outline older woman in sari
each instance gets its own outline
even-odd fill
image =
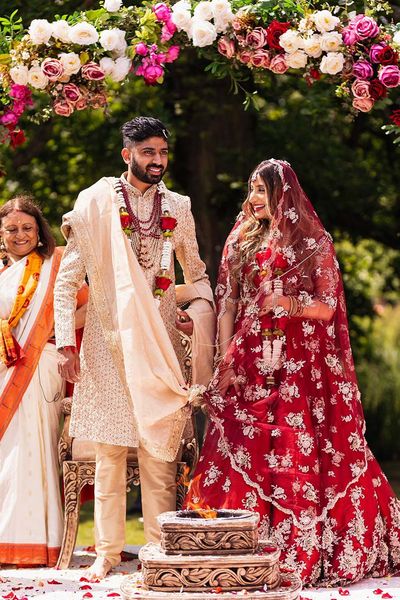
[[[53,334],[53,288],[63,249],[56,248],[50,229],[40,210],[28,196],[19,196],[9,201],[0,208],[0,250],[3,262],[0,272],[0,564],[35,565],[54,565],[57,559],[62,537],[62,512],[59,483],[59,474],[56,449],[61,400],[64,393],[64,382],[58,373],[56,348],[51,339]],[[84,307],[78,311],[78,326],[83,326]]]

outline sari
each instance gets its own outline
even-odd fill
[[[53,288],[61,257],[61,249],[56,249],[52,257],[43,261],[36,290],[27,309],[12,332],[18,346],[22,350],[20,359],[11,368],[0,362],[0,563],[26,565],[54,565],[57,560],[62,539],[63,523],[57,452],[57,440],[61,403],[64,393],[64,382],[57,371],[57,353],[55,345],[48,342],[53,326]],[[8,319],[25,272],[27,256],[0,272],[0,318]]]

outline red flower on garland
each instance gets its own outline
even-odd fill
[[[122,229],[126,232],[125,230],[129,230],[130,229],[132,224],[132,220],[129,214],[125,209],[121,208],[120,211],[120,220]]]
[[[288,265],[287,259],[279,252],[276,257],[274,263],[274,268],[280,270],[285,269]]]
[[[154,294],[157,296],[163,296],[170,286],[172,282],[172,278],[168,275],[166,274],[162,274],[164,275],[159,275],[155,277],[155,289]]]
[[[162,216],[160,220],[160,226],[164,237],[171,237],[173,232],[177,225],[177,220],[174,218],[170,216]]]
[[[283,50],[279,42],[280,36],[288,30],[291,26],[291,22],[281,22],[274,20],[270,24],[267,29],[267,40],[269,47],[275,49],[279,50]]]

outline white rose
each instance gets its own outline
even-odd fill
[[[28,67],[24,65],[18,65],[10,69],[10,75],[14,83],[21,85],[27,85],[28,81]]]
[[[106,76],[112,75],[111,74],[114,69],[115,65],[115,64],[114,60],[112,58],[108,57],[104,57],[100,60],[99,64],[101,69],[102,69]]]
[[[105,0],[104,4],[104,8],[109,12],[116,12],[121,8],[122,4],[122,0]]]
[[[36,19],[31,22],[28,31],[31,40],[33,44],[37,45],[42,44],[47,44],[52,34],[53,29],[51,24],[47,20],[43,19]]]
[[[118,43],[113,52],[113,56],[120,57],[125,56],[128,45],[125,39],[126,32],[122,30],[118,30],[119,32],[119,39]]]
[[[396,31],[393,37],[393,42],[398,45],[400,46],[400,30],[399,30],[397,31]]]
[[[172,11],[171,19],[176,26],[179,31],[184,30],[187,34],[191,28],[192,20],[191,14],[189,10],[183,6],[187,3],[183,2],[179,2],[173,6]]]
[[[320,64],[320,68],[321,72],[329,74],[334,75],[342,71],[344,64],[344,55],[339,52],[328,52],[327,55],[323,57]]]
[[[279,42],[282,48],[288,53],[294,52],[303,47],[304,42],[300,35],[299,35],[297,31],[290,29],[282,34],[279,39]]]
[[[192,33],[193,45],[199,47],[204,47],[212,44],[215,40],[217,36],[217,32],[215,26],[207,21],[200,21],[193,18],[192,25]]]
[[[320,46],[321,39],[321,35],[315,34],[310,37],[304,40],[304,50],[309,56],[313,58],[317,58],[321,56],[322,52],[321,45]]]
[[[212,9],[214,18],[219,18],[220,15],[223,15],[231,19],[233,18],[233,14],[231,6],[228,0],[211,0]]]
[[[31,67],[28,73],[28,83],[36,89],[45,89],[49,82],[49,80],[46,75],[44,75],[40,67],[36,66],[37,67]]]
[[[322,50],[328,52],[337,52],[340,47],[342,43],[342,35],[337,32],[325,32],[321,37],[320,45]]]
[[[99,37],[98,33],[94,26],[86,22],[80,22],[70,28],[70,39],[72,43],[82,45],[88,45],[96,43],[98,41]]]
[[[70,26],[67,21],[63,20],[59,20],[52,23],[52,37],[59,40],[64,43],[70,43]]]
[[[334,29],[338,25],[340,21],[338,17],[333,16],[331,12],[327,10],[323,10],[317,12],[313,14],[313,19],[315,24],[318,31],[323,32],[330,31]]]
[[[313,29],[313,23],[309,16],[301,19],[298,26],[298,30],[303,33],[305,33],[308,31]]]
[[[287,65],[291,68],[298,69],[304,68],[307,64],[308,58],[307,54],[302,50],[297,50],[294,52],[286,55],[285,57]]]
[[[214,23],[217,33],[224,33],[228,28],[232,20],[233,19],[229,16],[225,15],[218,15],[220,16],[214,18]]]
[[[64,68],[64,73],[69,76],[78,73],[81,67],[81,63],[79,55],[75,53],[59,53],[58,57]]]
[[[213,9],[212,5],[210,1],[202,1],[195,7],[194,12],[194,18],[200,20],[200,21],[205,20],[211,20],[213,17]]]
[[[132,61],[126,57],[118,57],[115,62],[114,67],[110,75],[111,79],[116,82],[119,82],[125,79],[129,73],[132,65]]]
[[[126,33],[121,30],[117,28],[106,30],[101,31],[99,39],[100,43],[105,50],[112,51],[116,49],[121,43],[121,32],[123,36]]]

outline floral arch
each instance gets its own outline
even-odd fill
[[[389,121],[383,127],[388,133],[396,133],[395,142],[400,141],[400,111],[398,91],[400,87],[400,25],[393,22],[389,4],[372,0],[366,10],[356,11],[351,0],[335,5],[305,0],[203,0],[199,1],[181,0],[175,3],[146,1],[138,6],[124,6],[121,0],[105,0],[97,10],[77,12],[50,22],[43,19],[34,19],[25,31],[17,14],[0,18],[0,139],[2,144],[16,147],[26,140],[19,122],[24,113],[49,117],[53,114],[68,117],[77,111],[106,107],[108,86],[123,82],[128,76],[141,77],[149,85],[161,85],[169,64],[177,60],[186,46],[192,46],[210,61],[207,70],[218,77],[229,75],[235,83],[239,81],[244,70],[251,69],[258,77],[291,74],[303,77],[310,86],[325,81],[336,84],[336,93],[354,114],[389,107]],[[46,108],[35,109],[35,98],[40,96],[45,99]]]

